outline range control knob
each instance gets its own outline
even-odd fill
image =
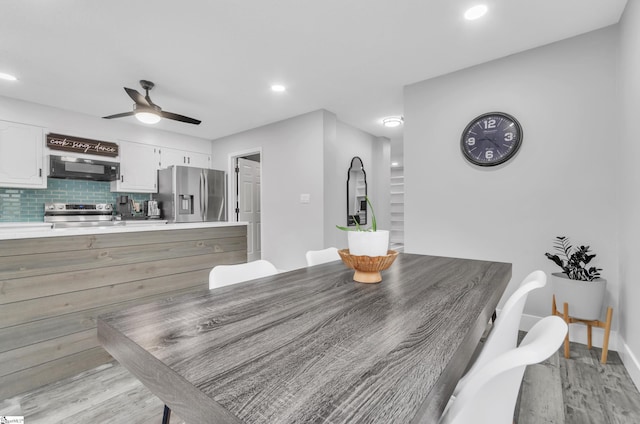
[[[53,210],[55,209],[55,205],[51,204],[47,205],[46,206],[46,210]]]
[[[62,210],[65,209],[65,205],[63,204],[57,204],[55,205],[58,210]]]

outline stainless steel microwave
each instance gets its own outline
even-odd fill
[[[66,156],[60,156],[50,155],[49,178],[73,179],[77,179],[99,181],[113,181],[118,180],[120,176],[119,171],[119,162],[114,162],[102,161],[91,159]]]

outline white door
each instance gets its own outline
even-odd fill
[[[237,158],[237,210],[237,220],[246,222],[248,223],[247,234],[248,261],[252,261],[261,259],[261,242],[260,238],[261,230],[260,203],[260,162],[249,160],[242,158]]]

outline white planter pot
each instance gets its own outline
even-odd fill
[[[606,280],[601,278],[591,281],[582,281],[569,279],[564,273],[552,273],[552,284],[553,290],[556,300],[556,306],[559,312],[563,312],[563,304],[566,302],[569,306],[569,316],[586,320],[599,320],[606,291]]]
[[[373,257],[378,256],[386,256],[388,251],[389,241],[389,231],[385,230],[378,230],[374,232],[360,231],[348,231],[348,238],[349,252],[351,255],[362,256],[369,256]]]

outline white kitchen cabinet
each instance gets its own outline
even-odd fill
[[[120,179],[111,183],[111,192],[120,192],[153,193],[157,192],[157,171],[159,168],[159,148],[150,145],[127,141],[120,140],[119,144],[120,168]]]
[[[160,150],[160,168],[166,168],[173,165],[196,167],[210,169],[210,155],[202,153],[162,147]]]
[[[40,127],[4,121],[0,121],[0,187],[21,188],[47,188],[46,171],[44,167],[44,129]]]

